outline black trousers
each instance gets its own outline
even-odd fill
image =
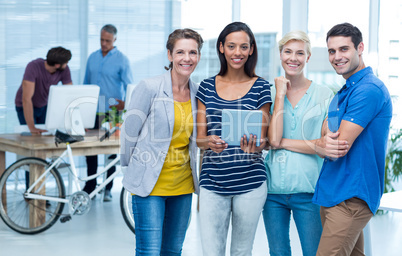
[[[90,156],[86,156],[87,170],[87,175],[89,176],[93,175],[97,173],[98,161],[98,155],[92,155]],[[83,189],[83,190],[89,194],[96,188],[97,184],[96,178],[91,180],[87,181]],[[104,119],[98,115],[97,114],[97,118],[95,120],[95,124],[94,129],[99,129],[101,121],[99,120]],[[107,170],[107,177],[111,176],[116,170],[116,166],[114,166]],[[112,179],[110,183],[106,185],[106,190],[111,190],[113,185],[113,181]],[[116,154],[109,156],[109,159],[114,159],[118,156]]]
[[[97,173],[98,161],[98,157],[97,155],[94,155],[90,156],[86,156],[87,170],[87,174],[88,176],[93,175]],[[92,180],[87,181],[83,190],[89,194],[96,188],[97,184],[96,179],[92,179]],[[107,177],[111,176],[115,171],[117,167],[113,166],[107,172]],[[106,190],[111,190],[111,189],[113,185],[113,181],[112,179],[110,183],[106,185]],[[118,156],[114,154],[109,157],[109,159],[114,159]]]

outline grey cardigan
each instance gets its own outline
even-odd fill
[[[144,197],[149,195],[152,191],[158,179],[168,151],[173,133],[174,121],[174,104],[172,88],[171,73],[169,71],[162,75],[143,80],[136,86],[132,93],[130,103],[125,114],[126,118],[122,126],[121,139],[121,167],[128,167],[123,179],[123,186],[131,193]],[[191,101],[194,124],[189,146],[190,160],[195,191],[198,194],[197,158],[196,133],[196,122],[197,102],[195,96],[199,86],[190,80],[189,83],[190,87]]]

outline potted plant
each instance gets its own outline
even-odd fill
[[[384,193],[392,192],[396,190],[394,188],[391,182],[398,181],[402,173],[402,145],[401,141],[402,133],[402,128],[392,133],[388,144],[388,148],[386,156],[385,170],[384,189]],[[392,132],[392,127],[391,130]]]
[[[114,106],[106,113],[99,113],[99,115],[103,116],[102,124],[108,122],[110,126],[110,130],[111,129],[114,127],[120,127],[123,122],[122,116],[123,114],[126,110],[120,111]],[[120,135],[120,131],[119,129],[115,131],[115,135],[118,136]]]

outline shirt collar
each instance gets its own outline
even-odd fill
[[[306,94],[312,94],[315,89],[314,86],[315,86],[313,81],[311,79],[311,83],[309,87],[306,92]]]
[[[365,76],[370,73],[374,73],[373,72],[371,67],[367,67],[357,72],[348,78],[346,81],[345,87],[347,88],[351,87],[355,85]]]
[[[103,57],[105,57],[109,55],[112,55],[116,53],[117,52],[117,48],[115,45],[114,48],[108,52],[106,56]],[[99,49],[100,54],[103,56],[102,51],[102,49]]]
[[[108,53],[113,54],[115,54],[117,50],[117,48],[115,45],[114,48]]]

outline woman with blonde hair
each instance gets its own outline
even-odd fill
[[[322,230],[319,206],[312,203],[315,186],[323,161],[315,152],[315,143],[324,133],[326,127],[325,123],[329,103],[334,94],[329,88],[317,84],[306,78],[304,74],[304,69],[311,56],[311,48],[310,41],[306,33],[301,31],[290,31],[279,42],[280,59],[285,76],[275,78],[275,86],[272,90],[273,103],[271,110],[272,117],[268,133],[269,142],[272,148],[265,159],[268,177],[268,194],[263,213],[263,217],[271,255],[290,256],[291,252],[289,234],[291,213],[296,224],[304,256],[314,256],[317,250]]]

